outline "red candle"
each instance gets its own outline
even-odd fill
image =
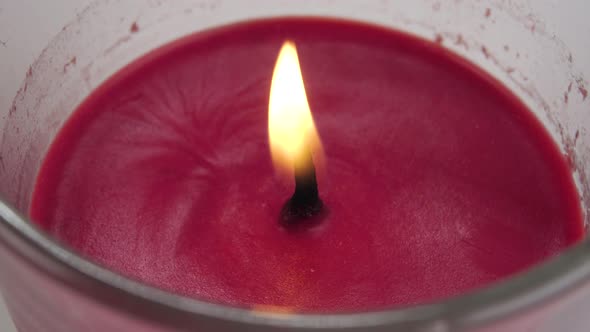
[[[359,24],[318,19],[277,19],[236,25],[184,38],[138,59],[95,91],[78,109],[54,141],[39,175],[31,209],[32,218],[51,234],[88,257],[127,276],[187,296],[240,307],[281,306],[300,312],[327,312],[360,311],[427,302],[472,290],[523,270],[555,254],[580,239],[583,232],[579,199],[568,168],[556,145],[529,111],[505,88],[477,68],[432,43],[396,32]],[[280,47],[287,38],[297,44],[309,104],[324,153],[325,169],[316,173],[319,191],[326,213],[317,224],[294,229],[279,222],[283,205],[293,192],[294,181],[283,183],[273,166],[268,140],[268,105],[273,70]]]

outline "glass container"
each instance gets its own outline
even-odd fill
[[[0,124],[2,128],[0,154],[0,289],[20,332],[165,331],[401,331],[548,332],[587,331],[590,319],[590,242],[585,240],[557,257],[514,277],[480,290],[429,304],[378,312],[329,315],[296,315],[261,313],[183,298],[133,281],[98,266],[55,242],[26,219],[36,174],[51,141],[70,114],[89,93],[119,69],[148,51],[188,34],[231,23],[278,16],[327,16],[362,21],[408,32],[438,43],[472,61],[502,82],[525,102],[549,131],[568,159],[580,194],[587,222],[587,209],[590,205],[590,183],[587,175],[590,170],[590,99],[588,95],[590,71],[590,3],[584,0],[493,0],[483,1],[401,0],[249,0],[109,0],[98,1],[58,0],[44,2],[7,0],[0,10]]]

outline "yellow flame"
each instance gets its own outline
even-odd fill
[[[321,159],[322,150],[320,141],[311,113],[307,98],[295,43],[287,40],[283,45],[278,57],[274,70],[270,92],[269,109],[269,139],[272,157],[276,168],[280,170],[291,169],[294,164],[306,158],[306,153],[310,153]]]

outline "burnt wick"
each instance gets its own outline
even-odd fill
[[[307,223],[316,221],[321,216],[325,206],[319,196],[318,186],[316,177],[316,173],[311,154],[307,148],[302,157],[294,164],[295,190],[293,195],[284,205],[281,212],[281,222],[286,226]]]

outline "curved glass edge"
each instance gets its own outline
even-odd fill
[[[484,289],[430,304],[376,312],[341,314],[305,314],[281,315],[213,304],[172,294],[140,283],[117,274],[84,259],[44,234],[9,206],[0,200],[0,241],[7,249],[23,258],[23,262],[31,265],[41,273],[71,289],[85,295],[89,298],[131,315],[166,326],[181,329],[202,325],[215,326],[221,331],[239,330],[245,323],[262,331],[271,331],[278,328],[319,329],[327,330],[363,328],[367,330],[385,328],[405,331],[422,330],[441,325],[456,328],[473,328],[509,318],[521,312],[531,310],[565,294],[590,280],[590,241],[586,239],[561,255],[524,273]]]

